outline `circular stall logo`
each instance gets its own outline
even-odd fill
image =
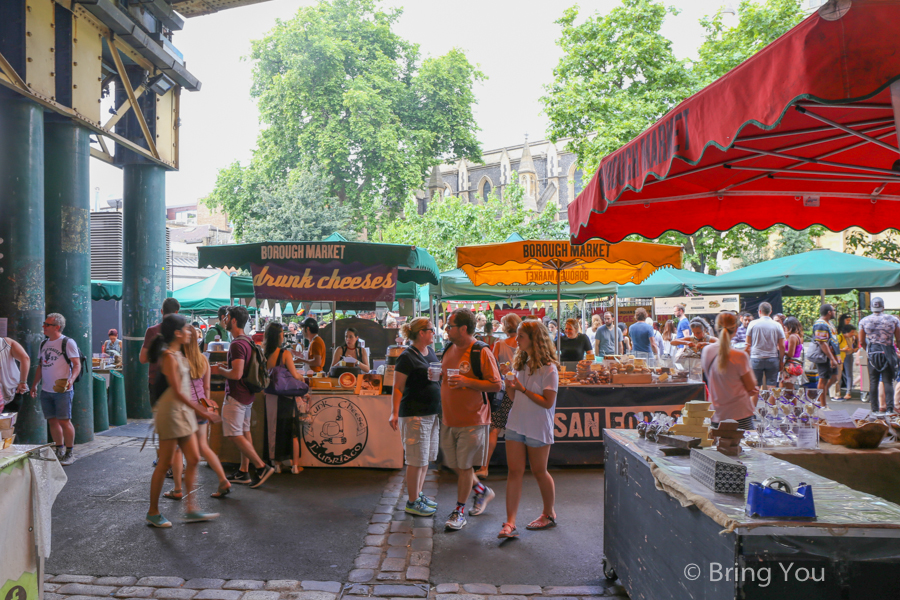
[[[304,431],[305,444],[309,451],[321,462],[328,465],[343,465],[357,458],[366,447],[368,435],[367,419],[359,407],[346,397],[323,397],[310,403],[308,411],[308,420],[305,424]]]

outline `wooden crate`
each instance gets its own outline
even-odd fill
[[[611,375],[611,382],[614,384],[647,384],[652,383],[652,374],[627,374],[619,373]]]

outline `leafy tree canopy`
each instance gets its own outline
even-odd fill
[[[319,166],[326,178],[329,193],[355,209],[365,222],[378,215],[390,216],[398,210],[413,189],[419,188],[429,169],[446,157],[479,159],[481,150],[475,135],[478,130],[471,107],[476,102],[472,87],[485,76],[456,48],[442,57],[421,59],[418,46],[400,37],[392,29],[402,11],[377,9],[374,0],[322,0],[314,6],[301,8],[292,20],[278,22],[265,38],[253,42],[250,58],[255,61],[252,96],[257,99],[263,128],[249,166],[232,165],[222,170],[214,190],[205,202],[212,207],[222,207],[234,221],[239,236],[262,187],[285,180],[293,170]]]
[[[426,248],[435,258],[441,272],[456,268],[456,247],[461,246],[503,242],[512,232],[518,232],[524,239],[567,239],[567,226],[565,222],[556,220],[556,212],[548,209],[539,214],[524,208],[524,189],[517,183],[512,183],[503,188],[503,199],[498,198],[493,189],[484,204],[474,204],[454,196],[432,201],[424,215],[418,215],[415,199],[409,199],[405,208],[405,218],[396,220],[386,225],[382,233],[384,242],[412,244]],[[512,176],[512,182],[518,181],[515,171]]]
[[[287,180],[270,189],[261,189],[253,206],[254,218],[246,223],[241,238],[241,242],[259,242],[269,240],[294,241],[320,240],[337,231],[349,240],[355,239],[355,233],[351,226],[353,210],[328,193],[328,181],[316,167],[308,171],[294,171]]]

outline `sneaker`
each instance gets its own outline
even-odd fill
[[[68,466],[74,463],[75,461],[74,453],[72,449],[67,449],[63,456],[60,460],[60,464],[63,466]]]
[[[445,525],[447,529],[459,530],[467,523],[465,516],[458,511],[459,510],[454,510],[451,514]]]
[[[278,461],[273,461],[271,466],[274,470],[274,473],[279,474],[282,472],[282,463]]]
[[[183,521],[187,523],[202,522],[207,521],[211,521],[219,517],[219,513],[206,513],[198,511],[185,513]]]
[[[847,400],[842,397],[835,397],[830,399],[831,402],[836,402],[841,403],[846,401]]]
[[[250,486],[253,489],[260,487],[275,471],[273,467],[266,465],[260,470],[256,470],[251,477],[253,481]]]
[[[484,493],[475,493],[473,508],[469,511],[472,516],[478,516],[484,512],[488,503],[495,497],[495,494],[491,488],[485,486],[485,490]]]
[[[295,465],[291,466],[291,473],[296,475],[302,472],[303,471],[303,467],[298,465]]]
[[[434,515],[436,511],[435,507],[428,506],[420,497],[414,502],[406,501],[405,511],[406,513],[418,516],[428,517]]]
[[[169,468],[166,473],[166,478],[172,479],[174,478],[173,471],[171,468]]]
[[[168,528],[172,527],[172,523],[160,514],[154,515],[149,515],[149,513],[146,517],[146,522],[157,528]]]
[[[423,503],[432,508],[437,508],[438,504],[435,500],[426,496],[423,491],[419,493],[419,498]]]
[[[56,457],[59,461],[63,460],[63,459],[65,455],[65,448],[62,446],[58,447],[54,447],[54,453]]]
[[[240,484],[251,484],[251,477],[249,473],[238,470],[231,475],[226,478],[230,482]]]

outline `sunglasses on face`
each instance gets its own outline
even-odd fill
[[[47,323],[45,322],[41,324],[44,327],[52,327],[57,325],[54,323]]]

